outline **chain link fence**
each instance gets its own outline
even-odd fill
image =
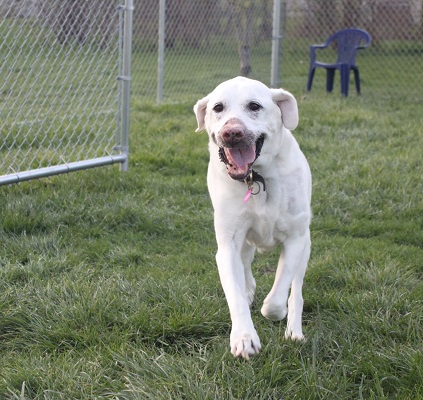
[[[402,97],[423,101],[423,33],[422,0],[125,0],[1,0],[0,5],[0,176],[0,184],[94,166],[118,162],[127,165],[127,135],[129,124],[129,87],[131,58],[130,39],[132,34],[132,92],[138,101],[193,103],[222,81],[240,74],[258,79],[271,86],[283,86],[298,96],[305,92],[309,65],[309,45],[323,42],[336,30],[352,26],[366,29],[372,37],[372,45],[358,55],[363,97]],[[312,92],[314,96],[325,92],[324,71],[316,72]],[[326,49],[327,61],[335,58],[335,48]],[[133,30],[131,25],[132,3],[134,7]],[[338,78],[333,91],[341,89]]]
[[[198,0],[135,0],[133,56],[133,93],[146,101],[192,102],[207,93],[222,81],[240,74],[277,86],[282,86],[298,95],[305,92],[309,65],[309,45],[322,43],[337,30],[350,27],[357,27],[367,30],[373,39],[369,48],[359,53],[357,63],[360,69],[363,96],[413,96],[418,101],[422,100],[423,64],[423,35],[422,0],[280,0],[279,30],[273,33],[275,0]],[[322,69],[316,73],[312,93],[325,93],[325,77]],[[271,79],[272,61],[272,43],[278,38],[276,68],[276,79]],[[335,48],[325,51],[327,61],[336,59]],[[339,74],[335,82],[334,93],[340,90]],[[350,96],[355,94],[351,89]]]
[[[125,165],[127,157],[122,145],[122,128],[125,124],[123,109],[125,86],[123,28],[127,2],[116,0],[1,0],[0,5],[0,165],[0,184],[12,183],[28,179],[102,165],[121,163]]]

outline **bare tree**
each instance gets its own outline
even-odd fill
[[[252,20],[253,12],[253,1],[237,0],[230,0],[229,2],[232,12],[232,17],[234,21],[236,29],[239,56],[240,60],[240,74],[243,76],[247,76],[252,72],[251,61],[251,35],[253,19]]]

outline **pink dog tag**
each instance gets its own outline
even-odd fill
[[[248,203],[247,202],[251,196],[253,188],[249,188],[251,189],[248,189],[247,193],[244,199],[244,204]]]

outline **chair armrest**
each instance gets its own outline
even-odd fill
[[[310,49],[315,49],[313,50],[319,49],[323,49],[327,47],[329,45],[325,44],[314,44],[316,45],[312,45],[311,44]]]
[[[364,43],[357,47],[357,49],[363,49],[367,48],[370,44],[371,43],[371,39],[369,35],[367,35],[367,37],[365,39],[365,43]]]
[[[324,44],[318,44],[312,45],[309,47],[318,48],[326,48],[328,46],[325,42]]]
[[[310,48],[310,59],[311,63],[314,63],[316,59],[316,49],[323,49],[327,47],[327,45],[325,44],[322,44],[318,45],[311,45]]]

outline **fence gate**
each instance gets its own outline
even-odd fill
[[[98,166],[120,163],[122,170],[126,170],[128,161],[129,97],[133,0],[5,0],[0,3],[0,185],[69,172]]]

